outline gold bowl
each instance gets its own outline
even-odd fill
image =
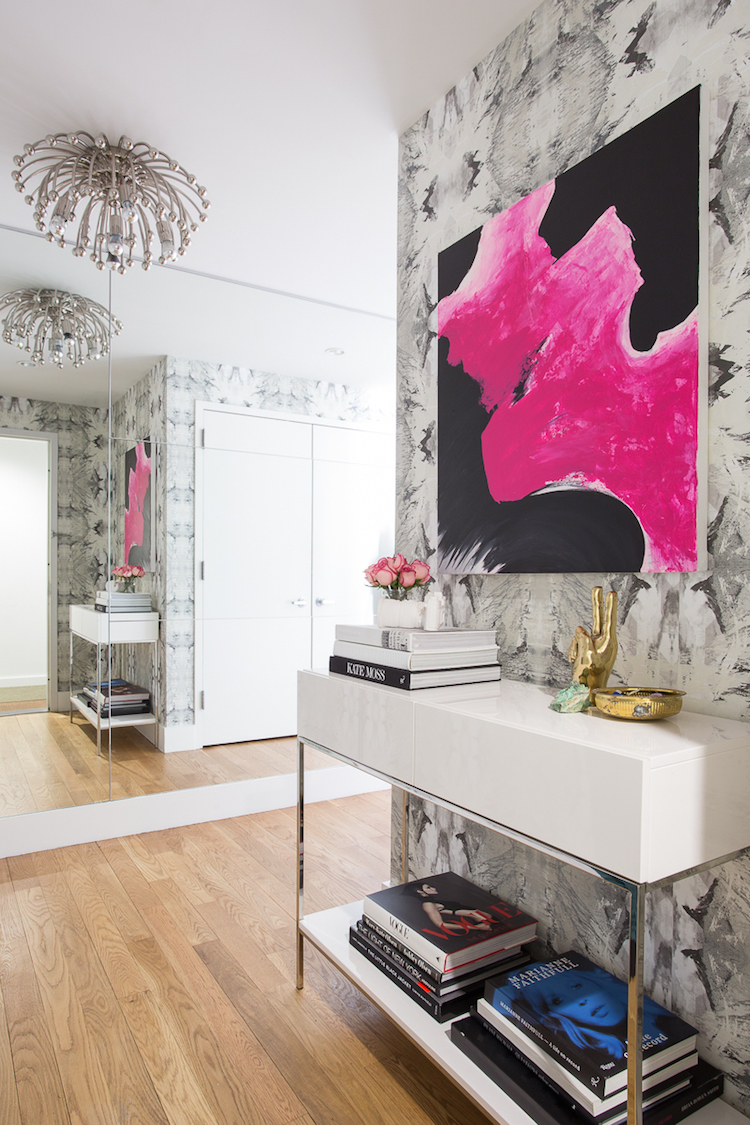
[[[681,710],[684,692],[679,690],[621,686],[610,688],[599,688],[592,691],[593,701],[598,710],[609,716],[635,720],[653,720],[671,717]]]

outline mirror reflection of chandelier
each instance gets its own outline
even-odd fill
[[[81,211],[72,252],[81,258],[88,253],[99,269],[110,268],[122,273],[133,264],[135,250],[139,243],[143,269],[148,269],[154,260],[154,229],[161,250],[156,259],[161,264],[185,253],[199,222],[205,221],[209,205],[205,188],[197,184],[196,178],[165,154],[142,142],[134,143],[123,135],[115,146],[103,133],[95,137],[85,132],[52,134],[37,142],[25,145],[23,154],[14,158],[17,169],[12,173],[19,193],[30,191],[25,201],[34,207],[34,216],[38,230],[45,231],[49,240],[65,247],[68,229]],[[41,180],[33,191],[28,183],[41,175]]]
[[[0,315],[6,314],[2,322],[2,336],[5,341],[25,351],[33,365],[43,365],[47,358],[62,369],[66,359],[78,368],[87,360],[97,360],[108,354],[111,334],[120,334],[122,324],[101,305],[82,296],[54,289],[35,289],[29,288],[10,292],[0,297]]]

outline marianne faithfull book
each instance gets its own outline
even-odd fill
[[[485,1004],[514,1027],[602,1098],[608,1097],[627,1086],[627,986],[612,975],[575,951],[569,951],[548,962],[535,962],[521,969],[489,978],[485,986]],[[697,1030],[649,998],[643,997],[643,1076],[648,1075],[695,1051]]]
[[[493,959],[498,952],[531,941],[536,933],[536,920],[513,905],[475,885],[452,871],[384,889],[367,896],[363,903],[363,915],[442,972],[462,967],[467,969]]]

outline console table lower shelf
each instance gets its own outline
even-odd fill
[[[360,901],[304,916],[299,922],[300,933],[323,954],[365,995],[421,1050],[493,1121],[501,1125],[534,1125],[533,1119],[521,1108],[449,1040],[450,1023],[439,1023],[421,1009],[377,968],[354,950],[349,943],[349,928],[362,916],[362,902]],[[692,1125],[747,1125],[747,1119],[720,1098],[686,1118]]]

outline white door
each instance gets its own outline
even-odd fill
[[[363,570],[380,557],[393,553],[395,513],[395,438],[384,433],[351,430],[316,424],[313,433],[313,623],[312,667],[327,668],[334,640],[336,623],[373,623],[376,594],[366,585]]]
[[[203,577],[203,743],[207,745],[288,735],[296,733],[296,670],[309,665],[311,621],[311,426],[207,410],[205,414],[205,447],[201,452],[203,498],[202,545]]]
[[[202,405],[203,446],[197,453],[198,520],[196,544],[200,590],[196,602],[203,619],[195,623],[202,651],[196,676],[204,745],[279,737],[296,733],[296,676],[300,668],[326,667],[332,650],[336,622],[373,622],[373,592],[366,587],[363,570],[381,555],[393,552],[395,477],[394,439],[386,435],[339,426],[251,415],[237,408]]]

